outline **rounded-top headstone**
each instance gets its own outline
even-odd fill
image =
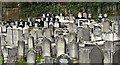
[[[120,49],[116,51],[113,56],[113,65],[120,65]]]
[[[93,48],[90,53],[90,63],[100,63],[100,65],[104,62],[103,61],[104,58],[102,50],[97,46],[93,47]]]

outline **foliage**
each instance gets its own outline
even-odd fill
[[[64,13],[66,15],[70,14],[68,13],[73,13],[75,17],[76,15],[77,17],[78,12],[84,12],[91,13],[95,16],[99,13],[107,13],[111,15],[115,15],[114,12],[118,12],[119,6],[119,4],[115,2],[63,2],[65,3],[57,2],[21,2],[17,3],[14,3],[10,4],[12,3],[8,4],[3,4],[3,8],[11,7],[15,8],[13,7],[18,7],[20,11],[21,14],[19,16],[24,18],[31,17],[41,17],[43,13],[46,13],[55,14],[55,15],[60,13]],[[113,6],[116,6],[116,8],[115,10]]]

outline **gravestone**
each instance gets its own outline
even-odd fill
[[[44,37],[49,38],[51,38],[52,34],[52,32],[50,28],[48,28],[44,30]]]
[[[28,42],[27,40],[28,44],[28,49],[31,50],[29,49],[34,49],[34,37],[30,36],[28,38]]]
[[[45,61],[44,65],[53,65],[53,61],[52,57],[44,57]]]
[[[11,55],[9,55],[8,58],[6,65],[17,65],[16,58],[15,56]]]
[[[83,17],[86,18],[87,18],[87,13],[83,13]]]
[[[23,41],[24,39],[23,34],[23,30],[19,29],[18,30],[18,40]]]
[[[25,44],[28,44],[28,41],[27,40],[29,36],[29,33],[24,33],[24,38]]]
[[[76,34],[74,32],[70,32],[68,38],[68,42],[72,42],[74,39],[76,42]]]
[[[28,51],[27,56],[27,65],[36,65],[36,55],[34,50],[32,49]]]
[[[60,26],[58,19],[55,19],[54,26],[55,28],[59,28]]]
[[[11,27],[8,27],[7,30],[7,39],[8,45],[12,45],[13,43],[13,31]]]
[[[1,46],[6,45],[7,45],[5,40],[5,36],[3,35],[1,35],[0,37],[1,39],[1,43],[0,41],[1,45]]]
[[[66,52],[66,42],[64,38],[62,37],[58,37],[57,40],[56,45],[57,53],[57,57],[61,55],[61,54],[65,54]]]
[[[31,36],[34,37],[34,43],[37,43],[37,34],[35,30],[31,30],[33,31],[30,31]]]
[[[49,26],[48,19],[47,17],[45,22],[44,20],[44,28],[48,28]]]
[[[43,56],[42,54],[43,57],[47,56],[51,57],[51,43],[49,39],[45,38],[43,40],[42,48],[43,54],[42,52]]]
[[[41,29],[40,28],[37,32],[37,37],[39,38],[43,37],[43,30]]]
[[[94,47],[93,47],[90,53],[90,64],[92,65],[96,65],[96,63],[100,65],[103,65],[103,58],[104,58],[102,50],[97,46],[96,46]]]
[[[85,41],[90,41],[90,32],[89,28],[83,28],[82,33],[82,39]]]
[[[105,50],[108,51],[106,50],[113,52],[115,51],[115,46],[113,41],[106,41],[104,44],[104,50]]]
[[[79,51],[79,65],[89,65],[90,61],[89,55],[90,51],[89,49],[84,48],[80,48]]]
[[[113,56],[112,58],[113,54],[110,50],[106,50],[108,51],[104,51],[104,65],[111,65],[112,64]]]
[[[101,27],[97,26],[95,28],[94,26],[94,31],[93,32],[95,36],[100,36],[102,34]]]
[[[120,65],[120,49],[116,51],[113,55],[113,65]]]
[[[25,51],[25,42],[23,41],[18,41],[18,54],[17,52],[19,61],[23,61],[23,59]]]
[[[106,33],[110,32],[110,23],[107,21],[106,20],[103,24],[103,32]]]
[[[84,29],[79,27],[77,33],[77,41],[78,43],[81,39],[82,41],[82,35],[83,37],[82,30]]]
[[[78,45],[74,39],[73,41],[68,44],[69,54],[72,59],[78,59],[78,52],[79,48],[78,50]]]
[[[8,52],[8,48],[5,47],[7,46],[3,46],[2,51],[3,56],[4,60],[4,63],[6,63],[8,59],[8,54],[9,56]]]
[[[78,14],[79,19],[80,18],[82,17],[82,13],[80,11]]]
[[[2,33],[6,33],[7,31],[6,26],[4,24],[2,27]]]
[[[73,62],[71,57],[66,54],[61,54],[63,55],[58,56],[56,60],[56,65],[73,65]]]
[[[19,36],[17,35],[19,35],[18,30],[17,28],[13,28],[13,42],[15,46],[19,46],[18,45]]]

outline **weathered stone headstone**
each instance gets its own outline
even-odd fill
[[[7,30],[7,39],[8,45],[12,45],[13,43],[13,32],[11,27],[8,27]]]
[[[37,34],[35,30],[31,30],[33,31],[30,31],[31,36],[34,37],[34,43],[37,43]]]
[[[52,32],[50,28],[46,28],[48,29],[45,29],[44,33],[44,37],[49,38],[52,36]]]
[[[43,45],[42,43],[43,47],[42,45],[43,56],[42,54],[43,57],[47,56],[51,57],[51,43],[49,39],[44,38],[43,41]]]
[[[56,64],[59,65],[73,65],[73,62],[71,57],[66,54],[61,54],[63,55],[58,56],[56,60]]]
[[[19,46],[18,45],[19,36],[17,35],[19,35],[18,30],[17,28],[13,28],[13,42],[15,46]]]
[[[90,61],[89,56],[90,50],[85,48],[80,48],[79,51],[79,65],[89,65]]]
[[[45,61],[44,65],[53,65],[53,59],[50,57],[44,57]]]
[[[109,50],[105,51],[104,52],[104,65],[112,65],[113,55],[113,53]]]
[[[27,56],[27,65],[36,65],[36,55],[34,50],[32,49],[28,51]]]
[[[72,32],[70,32],[68,38],[68,42],[72,42],[74,39],[76,42],[76,34]]]
[[[79,19],[80,18],[82,17],[82,13],[80,11],[78,14]]]
[[[104,44],[104,50],[114,52],[115,50],[115,46],[113,41],[106,41]]]
[[[107,33],[110,32],[110,23],[107,21],[106,20],[103,24],[103,32]]]
[[[82,32],[83,28],[78,28],[77,35],[77,41],[78,43],[81,39],[82,41],[82,36],[83,36]]]
[[[97,62],[99,65],[100,65],[104,64],[103,63],[104,58],[103,60],[104,57],[102,56],[104,56],[102,50],[97,46],[93,47],[93,48],[90,53],[90,64],[92,65],[96,65]]]
[[[61,55],[61,54],[65,54],[66,52],[66,42],[64,38],[62,37],[58,37],[56,44],[58,45],[56,45],[57,53],[57,57]]]
[[[69,53],[70,57],[74,59],[78,59],[78,45],[74,39],[73,41],[68,44]]]
[[[87,18],[87,13],[83,13],[83,17]]]
[[[17,52],[18,56],[18,59],[19,57],[20,61],[24,61],[21,59],[23,59],[25,51],[25,42],[23,41],[18,41],[18,54]]]
[[[17,65],[16,58],[15,56],[11,55],[9,55],[8,58],[6,65]]]
[[[89,28],[83,28],[82,32],[83,36],[82,34],[82,39],[85,41],[90,41],[90,32]]]
[[[113,65],[120,65],[120,49],[116,51],[113,55]]]
[[[7,48],[4,46],[3,45],[2,52],[4,60],[4,63],[6,63],[8,59],[8,54],[9,56],[8,52],[8,48]]]
[[[30,36],[28,38],[28,49],[34,49],[34,37]]]
[[[6,36],[2,35],[0,36],[1,40],[1,43],[0,41],[1,45],[1,46],[6,45],[7,45],[6,42],[5,37]]]

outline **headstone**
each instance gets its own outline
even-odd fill
[[[78,14],[79,19],[80,18],[82,17],[82,13],[80,11]]]
[[[9,56],[8,52],[8,48],[5,47],[5,45],[2,49],[3,59],[4,57],[4,63],[6,63],[8,59],[8,54]]]
[[[83,17],[86,18],[87,18],[87,13],[83,13]]]
[[[97,46],[93,47],[90,53],[90,61],[91,65],[96,65],[96,63],[99,63],[97,64],[102,65],[103,61],[103,53],[101,49]]]
[[[104,44],[104,50],[108,51],[115,52],[115,45],[113,41],[106,41]]]
[[[8,27],[7,30],[7,39],[8,45],[12,45],[13,43],[13,31],[11,27]]]
[[[38,37],[37,35],[38,39],[39,38],[43,37],[43,30],[41,29],[40,28],[37,32]]]
[[[120,65],[120,49],[116,51],[113,56],[113,65]]]
[[[79,65],[89,65],[90,61],[89,56],[90,50],[85,48],[80,48],[79,51]]]
[[[34,51],[35,50],[29,50],[27,54],[27,65],[36,65],[36,55]]]
[[[79,48],[78,50],[78,45],[74,39],[73,41],[68,44],[69,53],[70,57],[74,59],[78,59],[78,52]]]
[[[7,32],[6,26],[4,24],[2,27],[2,31],[3,33]]]
[[[28,44],[28,40],[27,42],[29,35],[29,33],[24,33],[24,38],[25,44]]]
[[[53,59],[50,57],[45,57],[45,59],[44,57],[45,61],[44,65],[53,65]]]
[[[92,18],[92,14],[88,14],[88,18],[91,19]]]
[[[43,57],[47,56],[51,57],[51,43],[49,39],[44,38],[43,41],[43,42],[42,46],[43,44],[42,48],[43,54],[42,52],[43,56],[42,54]]]
[[[6,36],[2,35],[0,36],[1,40],[0,44],[1,42],[1,46],[7,45],[6,42],[5,37]]]
[[[71,57],[66,54],[61,54],[63,55],[58,56],[56,60],[56,64],[59,65],[73,65],[73,62]]]
[[[76,42],[76,34],[72,32],[69,33],[68,42],[72,42],[74,39]]]
[[[19,33],[17,28],[13,28],[13,42],[15,46],[18,46],[19,35],[18,37]]]
[[[107,33],[110,32],[110,23],[107,21],[106,20],[103,24],[103,32]]]
[[[44,33],[44,37],[49,38],[51,38],[52,34],[52,32],[50,28],[46,28],[48,29],[45,29]]]
[[[44,28],[48,28],[49,26],[48,22],[48,18],[47,17],[45,22],[44,20]]]
[[[82,32],[83,28],[78,28],[77,35],[77,41],[78,43],[81,39],[82,41],[82,36],[83,36]]]
[[[6,64],[7,65],[17,65],[16,58],[15,56],[11,55],[8,56],[8,60]]]
[[[30,49],[34,49],[34,37],[30,36],[28,38],[28,47],[29,51]]]
[[[31,30],[30,33],[33,38],[34,36],[34,41],[36,44],[37,40],[37,34],[35,30]]]
[[[18,41],[18,55],[19,57],[23,57],[25,52],[25,42],[23,41]]]
[[[108,51],[104,51],[104,65],[112,65],[112,64],[113,56],[112,58],[113,54],[110,50],[106,50]]]
[[[66,52],[66,42],[64,38],[62,37],[58,37],[57,40],[57,44],[56,42],[57,46],[56,44],[57,53],[57,57],[61,55],[61,54],[65,54]]]
[[[60,26],[59,22],[56,18],[55,20],[54,27],[58,27],[59,29]]]
[[[102,19],[102,17],[103,17],[101,13],[100,15],[99,13],[98,18]]]
[[[82,33],[82,39],[85,41],[90,41],[90,32],[89,28],[83,28]]]

